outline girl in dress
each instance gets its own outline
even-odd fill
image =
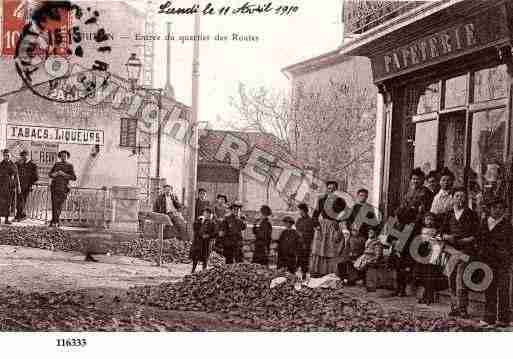
[[[434,301],[434,296],[436,289],[437,278],[441,277],[441,271],[440,266],[434,263],[426,264],[417,263],[415,270],[416,278],[419,284],[424,288],[422,297],[418,300],[419,304],[432,304]],[[429,255],[430,248],[434,251],[438,248],[433,241],[440,237],[440,232],[435,213],[428,212],[424,215],[423,222],[423,226],[421,230],[421,235],[424,239],[432,242],[431,247],[426,243],[419,247],[419,252],[420,256]],[[435,258],[434,253],[432,253],[430,258]]]

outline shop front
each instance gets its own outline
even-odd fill
[[[426,5],[401,16],[387,26],[379,27],[363,34],[360,38],[343,47],[341,51],[352,55],[369,57],[372,63],[373,79],[379,90],[376,147],[377,160],[374,172],[381,209],[389,216],[396,209],[408,187],[409,174],[414,167],[421,167],[425,173],[447,167],[456,175],[456,184],[467,187],[472,208],[480,211],[482,202],[489,196],[501,196],[510,200],[511,165],[512,161],[511,128],[511,90],[513,70],[512,45],[513,6],[509,1],[450,1]]]

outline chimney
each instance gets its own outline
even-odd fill
[[[172,40],[170,39],[171,35],[171,22],[167,22],[166,24],[167,28],[167,39],[168,37],[167,44],[166,67],[166,76],[165,95],[174,99],[175,97],[175,92],[173,87],[171,83],[171,42]]]

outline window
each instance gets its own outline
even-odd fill
[[[461,106],[465,106],[467,99],[467,74],[446,80],[445,91],[445,108],[451,108]]]
[[[414,167],[421,167],[425,173],[436,169],[437,148],[438,136],[438,121],[427,121],[425,122],[421,122],[416,124],[414,159]]]
[[[407,108],[408,116],[428,113],[438,111],[439,107],[440,95],[439,82],[435,82],[418,87],[409,87],[407,94]]]
[[[120,147],[137,147],[137,119],[131,118],[121,118],[120,137]]]
[[[505,184],[502,177],[504,171],[503,167],[506,127],[506,121],[505,108],[490,110],[473,113],[472,125],[470,166],[468,187],[476,209],[479,210],[480,202],[489,198],[500,195],[503,189]]]
[[[507,67],[505,64],[499,66],[481,70],[475,72],[474,85],[474,102],[480,102],[502,98],[506,96],[507,72]]]
[[[455,185],[460,186],[464,184],[464,171],[465,128],[465,112],[458,112],[441,117],[440,122],[440,136],[438,149],[439,153],[438,157],[439,161],[439,168],[447,167],[455,176]]]

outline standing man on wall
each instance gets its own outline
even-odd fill
[[[52,210],[52,219],[50,223],[50,227],[55,227],[60,225],[60,217],[63,205],[67,197],[70,190],[69,187],[69,182],[77,179],[75,174],[73,165],[67,161],[70,157],[70,152],[63,150],[58,153],[58,157],[61,161],[56,162],[50,171],[49,176],[52,180],[50,187],[51,192]]]
[[[28,153],[25,149],[20,152],[20,159],[16,163],[17,168],[19,177],[20,185],[21,192],[17,196],[16,208],[16,212],[15,221],[21,221],[26,219],[25,207],[27,199],[29,195],[32,190],[32,186],[38,181],[38,169],[36,164],[26,157]]]
[[[16,192],[19,193],[20,189],[17,167],[10,159],[10,154],[8,149],[3,149],[3,159],[0,163],[0,218],[5,217],[5,224],[7,225],[11,224],[9,217],[11,209],[11,204]]]

